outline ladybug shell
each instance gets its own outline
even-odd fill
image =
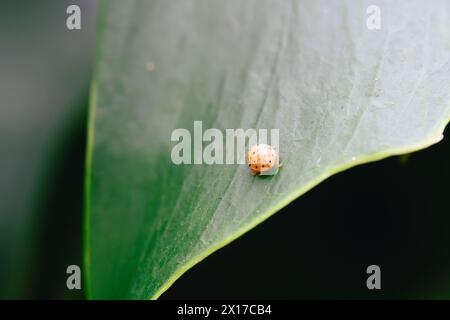
[[[249,167],[254,174],[263,175],[273,175],[278,172],[279,162],[279,158],[276,151],[272,146],[265,144],[258,144],[260,145],[255,145],[250,148],[247,155],[247,162]]]

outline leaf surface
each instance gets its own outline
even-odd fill
[[[93,83],[86,173],[85,252],[89,291],[92,298],[157,298],[185,271],[214,251],[240,236],[331,175],[355,165],[421,149],[439,141],[450,116],[450,6],[444,1],[380,1],[381,30],[367,29],[369,1],[161,1],[105,1],[101,7],[96,71]],[[216,128],[225,133],[225,129],[279,129],[280,155],[284,166],[276,176],[264,178],[252,176],[245,165],[175,165],[171,159],[173,129],[186,128],[193,134],[194,120],[202,121],[203,129]]]

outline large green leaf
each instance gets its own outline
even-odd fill
[[[377,1],[381,11],[381,30],[369,30],[366,26],[368,1],[120,1],[105,1],[101,10],[97,65],[93,84],[86,175],[86,268],[90,296],[94,298],[156,298],[185,271],[214,251],[235,239],[331,175],[358,164],[420,149],[439,141],[450,116],[450,8],[445,1]],[[171,132],[177,128],[193,129],[193,120],[203,120],[203,128],[280,128],[280,152],[284,165],[277,176],[266,178],[253,177],[244,165],[174,165],[171,160]]]

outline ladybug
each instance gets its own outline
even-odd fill
[[[278,154],[272,146],[265,144],[260,144],[254,145],[249,149],[247,156],[247,160],[248,166],[254,175],[273,175],[277,174],[279,167],[281,167]]]

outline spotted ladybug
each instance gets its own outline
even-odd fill
[[[278,173],[278,170],[281,165],[279,161],[279,157],[276,151],[272,146],[265,144],[259,144],[251,146],[248,152],[247,156],[247,160],[248,166],[254,175],[274,175]]]

